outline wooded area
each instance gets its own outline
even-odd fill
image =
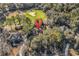
[[[8,3],[4,4],[5,3],[1,4],[0,5],[0,56],[78,56],[79,54],[79,4],[73,3],[66,3],[68,4],[62,3],[56,3],[58,4],[54,3],[25,3],[27,4],[19,3],[12,3],[6,4]],[[36,21],[32,21],[38,18],[40,17],[46,25],[44,25],[40,28],[44,31],[41,32],[37,30],[34,26],[34,22]],[[33,16],[30,16],[31,15]],[[35,16],[36,15],[38,16]]]

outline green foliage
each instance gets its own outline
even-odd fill
[[[14,14],[13,13],[11,15],[8,15],[12,17],[8,17],[8,16],[6,16],[6,19],[3,25],[6,27],[6,25],[15,25],[12,27],[12,29],[18,26],[17,25],[19,25],[22,26],[23,28],[22,28],[22,31],[24,31],[24,32],[21,32],[17,30],[19,32],[22,34],[21,36],[22,36],[23,39],[24,41],[23,42],[24,45],[21,45],[21,47],[23,48],[23,50],[25,50],[25,51],[22,52],[24,55],[28,53],[28,55],[38,55],[39,53],[40,55],[44,55],[45,54],[45,55],[49,55],[50,53],[51,55],[63,55],[63,54],[66,54],[62,51],[69,50],[70,48],[72,48],[77,50],[79,50],[77,49],[79,44],[79,40],[78,39],[79,38],[79,4],[71,3],[71,4],[69,3],[66,4],[66,3],[58,3],[58,4],[55,3],[52,4],[52,3],[49,4],[49,3],[43,3],[42,5],[41,3],[37,4],[33,6],[33,9],[31,11],[28,6],[28,8],[29,10],[26,10],[26,11],[22,11],[22,13],[21,14],[17,13],[17,11]],[[39,18],[42,18],[42,20],[46,20],[47,18],[48,28],[47,29],[43,29],[43,33],[40,33],[38,35],[32,35],[32,34],[29,34],[29,32],[32,28],[36,30],[35,28],[33,28],[35,20]],[[2,39],[0,40],[1,41],[1,44],[0,45],[1,47],[0,48],[2,48],[2,45],[4,46],[4,49],[1,49],[1,50],[5,50],[6,49],[8,51],[5,47],[6,45],[5,44],[7,44],[7,47],[8,47],[8,44],[7,41],[4,41],[7,40],[14,33],[13,29],[12,31],[8,32],[7,30],[6,31],[2,31],[3,29],[0,28],[0,33],[1,33],[0,39]],[[15,8],[15,9],[19,8],[21,6],[22,9],[22,6],[23,6],[23,9],[27,9],[27,8],[24,8],[24,7],[27,7],[28,5],[27,4],[23,4],[21,5],[21,4],[19,4],[20,6],[18,7],[18,4],[14,4],[17,5],[17,8]],[[2,55],[6,55],[7,54],[6,51],[2,51],[2,52],[5,52],[5,54]],[[0,23],[0,27],[1,27],[2,24],[3,23],[2,21]],[[67,43],[70,44],[69,48],[68,49]],[[29,39],[27,38],[27,34],[29,34]],[[35,10],[35,9],[43,9],[43,11],[42,10]],[[5,8],[3,8],[3,6],[2,6],[2,9],[5,9]],[[12,26],[7,26],[8,28]],[[69,51],[66,52],[69,53]],[[9,3],[8,5],[10,5]],[[17,16],[16,14],[18,14]],[[15,33],[17,32],[15,31]],[[35,48],[34,50],[33,48]],[[32,51],[30,51],[32,49]],[[31,52],[33,52],[32,54]],[[51,52],[53,53],[51,54]],[[7,8],[8,6],[6,7]],[[10,47],[12,48],[11,46]],[[44,11],[46,11],[44,12]],[[66,21],[66,20],[68,20]],[[62,24],[60,25],[60,24]],[[28,40],[26,41],[26,40]],[[6,43],[4,44],[4,43]],[[31,48],[29,49],[29,48]],[[28,50],[26,51],[26,50]],[[43,51],[43,50],[45,50]],[[43,53],[45,53],[43,54]],[[13,5],[12,6],[13,6]],[[25,6],[24,5],[25,5]],[[27,5],[27,6],[26,5]],[[19,10],[20,11],[20,10]],[[11,12],[10,13],[11,13]],[[12,16],[13,15],[13,16]],[[1,23],[2,22],[2,23]],[[3,27],[3,26],[2,26]],[[13,31],[13,32],[12,31]],[[32,33],[32,32],[31,32]],[[3,34],[2,34],[3,33]],[[19,33],[18,33],[19,34]],[[31,35],[31,36],[30,35]],[[19,44],[18,45],[19,45]],[[76,45],[77,44],[77,45]],[[21,50],[22,50],[22,49]],[[1,53],[0,53],[1,54]],[[69,54],[68,55],[69,55]]]
[[[46,20],[47,17],[45,13],[41,10],[34,10],[30,11],[26,11],[25,16],[30,19],[33,24],[34,24],[35,20],[39,18],[43,19],[41,20]]]
[[[45,41],[45,44],[47,41],[47,44],[50,44],[54,42],[61,42],[62,36],[62,34],[59,28],[55,27],[52,29],[50,29],[44,30],[43,34],[40,34],[34,37],[31,42],[31,47],[35,48],[39,46],[37,45],[40,45],[40,43],[43,44],[41,43]]]

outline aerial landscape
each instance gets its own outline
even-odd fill
[[[78,56],[79,54],[79,4],[77,3],[0,3],[0,56]]]

